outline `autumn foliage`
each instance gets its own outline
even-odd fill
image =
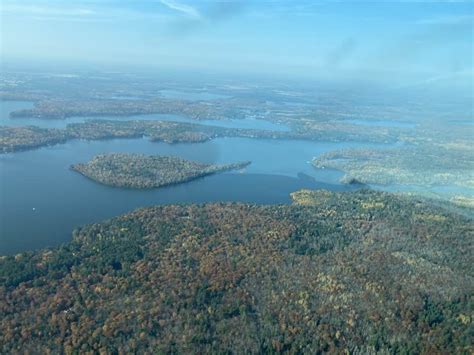
[[[371,191],[336,193],[324,191],[301,191],[293,195],[295,202],[292,206],[263,206],[229,203],[156,207],[141,209],[129,214],[76,230],[71,242],[59,248],[4,257],[0,261],[0,352],[5,353],[187,353],[373,353],[378,351],[392,353],[469,353],[473,351],[473,220],[419,201]]]

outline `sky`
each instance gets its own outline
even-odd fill
[[[90,63],[198,70],[216,70],[237,72],[332,77],[351,76],[394,79],[409,77],[411,84],[463,80],[473,81],[473,47],[474,1],[382,1],[254,0],[228,1],[206,0],[0,0],[1,35],[0,52],[2,61],[36,61]]]

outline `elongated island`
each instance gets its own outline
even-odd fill
[[[112,154],[104,154],[98,155],[88,162],[72,165],[70,168],[95,181],[109,186],[140,189],[147,189],[182,183],[205,176],[231,170],[242,169],[249,165],[249,161],[235,163],[231,164],[219,165],[208,164],[191,161],[172,156],[162,156],[158,155],[150,156],[139,154],[114,153]]]

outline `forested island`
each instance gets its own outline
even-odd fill
[[[472,353],[474,286],[473,220],[437,207],[422,200],[367,190],[343,193],[304,190],[293,194],[294,205],[258,205],[235,203],[221,203],[201,205],[174,205],[146,208],[97,224],[75,230],[72,241],[58,248],[2,257],[0,264],[0,353],[144,353],[231,353],[237,349],[243,353],[430,353]]]
[[[168,143],[199,143],[220,137],[277,138],[281,136],[272,132],[247,129],[233,129],[186,123],[161,121],[122,121],[100,120],[89,120],[83,123],[69,124],[65,129],[41,128],[33,126],[17,127],[0,126],[0,153],[5,153],[33,149],[45,146],[64,143],[70,140],[78,139],[93,140],[100,140],[120,138],[141,138],[146,136],[153,141],[162,141]]]
[[[148,156],[141,154],[114,153],[98,155],[88,162],[72,165],[70,168],[95,181],[109,186],[142,189],[147,189],[186,182],[209,175],[231,170],[241,169],[249,165],[251,162],[243,162],[230,164],[220,165],[205,164],[187,160],[172,156]]]
[[[12,127],[0,126],[0,153],[12,152],[37,148],[43,146],[62,143],[68,140],[78,139],[95,140],[118,138],[136,138],[147,137],[153,141],[162,141],[168,143],[199,143],[222,137],[233,137],[263,139],[294,139],[338,142],[365,139],[369,142],[380,143],[396,141],[396,135],[391,135],[384,131],[377,134],[354,126],[335,128],[330,124],[318,125],[299,130],[287,132],[254,129],[228,128],[188,123],[151,120],[142,120],[120,121],[95,119],[79,123],[68,124],[65,129],[44,129],[33,126],[19,127]]]

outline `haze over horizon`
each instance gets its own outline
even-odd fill
[[[372,80],[378,79],[411,85],[467,85],[472,89],[473,61],[473,4],[469,1],[388,1],[376,2],[354,1],[215,1],[157,0],[153,1],[81,0],[66,3],[58,0],[40,0],[36,1],[4,0],[0,6],[2,25],[1,59],[3,63],[26,61],[33,57],[38,62],[57,62],[128,66],[140,66],[184,70],[208,70],[238,73],[259,73],[290,76],[323,77],[333,79],[354,78]]]

